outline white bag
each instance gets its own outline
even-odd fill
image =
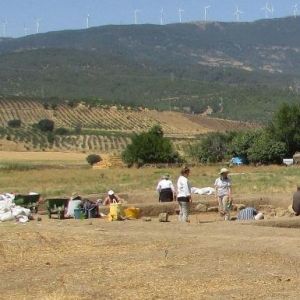
[[[9,212],[6,212],[0,215],[0,220],[1,222],[10,221],[15,219],[14,216],[13,216],[11,211],[7,211]]]

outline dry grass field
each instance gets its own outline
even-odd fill
[[[159,223],[155,217],[150,223],[140,220],[109,223],[106,219],[80,220],[49,220],[47,216],[41,216],[42,221],[34,220],[23,225],[12,222],[0,223],[0,299],[40,299],[44,300],[89,299],[281,299],[299,299],[299,235],[300,221],[296,217],[288,219],[276,217],[257,223],[265,226],[253,226],[255,223],[223,222],[216,213],[199,213],[191,216],[191,224],[180,224],[174,215],[168,223]],[[179,173],[179,169],[157,169],[153,168],[131,169],[126,168],[97,170],[84,167],[85,155],[66,153],[8,153],[2,152],[0,164],[8,166],[14,160],[14,167],[3,169],[0,173],[0,192],[25,192],[34,191],[41,193],[43,197],[69,195],[75,191],[83,195],[104,193],[111,188],[117,192],[128,194],[128,203],[157,203],[156,184],[161,175],[168,172],[175,181]],[[234,198],[238,201],[267,195],[271,202],[276,198],[280,204],[286,208],[290,201],[291,194],[299,180],[300,168],[273,166],[249,167],[245,166],[231,169],[234,191]],[[220,166],[200,166],[192,168],[191,181],[197,187],[212,186]],[[66,168],[61,168],[62,160],[70,165]]]
[[[160,223],[154,218],[150,223],[140,220],[109,223],[102,219],[86,220],[48,220],[44,216],[41,222],[33,221],[25,225],[6,223],[0,224],[0,251],[1,255],[0,276],[0,287],[1,299],[54,299],[183,299],[299,299],[299,266],[299,229],[277,228],[269,227],[267,221],[263,221],[267,226],[254,226],[250,223],[241,224],[234,222],[219,221],[216,214],[203,214],[192,216],[191,224],[181,224],[173,217],[169,223]]]

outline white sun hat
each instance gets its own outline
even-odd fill
[[[229,173],[229,170],[227,168],[223,168],[221,169],[219,174]]]
[[[114,191],[113,190],[109,190],[108,193],[109,197],[110,196],[114,195]]]

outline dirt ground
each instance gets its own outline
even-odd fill
[[[253,226],[253,222],[248,223],[228,222],[220,221],[217,213],[203,213],[191,216],[191,224],[180,224],[174,215],[169,223],[159,223],[157,219],[147,222],[141,220],[110,223],[103,219],[83,220],[48,220],[47,216],[42,216],[42,222],[32,221],[24,225],[9,223],[0,224],[0,299],[7,299],[284,299],[299,299],[300,245],[299,228],[282,228],[274,227],[266,221],[259,221],[261,226]],[[300,227],[300,219],[292,218],[295,227]],[[282,223],[289,222],[289,219],[279,218]]]

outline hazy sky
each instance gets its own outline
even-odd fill
[[[182,14],[182,21],[187,22],[204,19],[204,6],[211,6],[208,12],[208,20],[231,21],[235,21],[234,11],[237,4],[240,10],[244,12],[241,16],[241,21],[250,21],[265,18],[265,13],[261,8],[266,4],[266,0],[0,0],[0,16],[1,24],[0,36],[6,35],[15,37],[24,35],[26,26],[28,34],[36,33],[36,19],[40,18],[40,32],[45,32],[54,30],[86,28],[86,17],[89,12],[90,16],[90,26],[96,26],[110,24],[130,24],[134,23],[134,10],[139,9],[137,16],[139,23],[147,23],[160,24],[160,10],[164,7],[164,18],[166,23],[170,23],[179,22],[179,17],[178,8],[185,10]],[[293,15],[293,6],[298,2],[293,0],[274,0],[268,2],[274,6],[274,17],[280,17],[289,15]],[[299,15],[300,13],[300,0],[299,1]],[[7,19],[7,25],[4,24]]]

